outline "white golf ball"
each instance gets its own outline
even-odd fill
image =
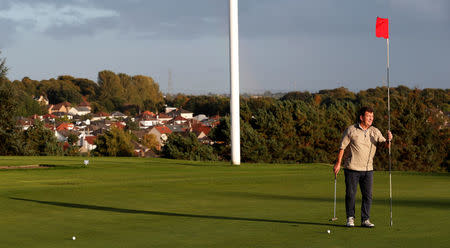
[[[76,240],[76,237],[74,236],[71,238],[74,240]]]
[[[330,234],[332,232],[329,230],[327,230],[327,233]]]

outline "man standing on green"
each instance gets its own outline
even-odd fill
[[[346,195],[345,200],[346,204],[347,226],[354,227],[356,194],[358,183],[360,186],[362,196],[361,215],[361,226],[366,227],[374,227],[374,224],[369,221],[372,199],[373,177],[373,158],[375,154],[377,143],[385,142],[388,148],[393,135],[388,130],[388,135],[389,143],[386,140],[378,129],[372,126],[373,118],[373,109],[369,107],[363,107],[359,112],[359,118],[360,122],[347,128],[344,133],[340,145],[337,162],[334,166],[334,172],[336,177],[339,172],[343,158],[343,162],[346,188]]]

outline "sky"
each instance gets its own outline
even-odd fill
[[[8,79],[20,80],[24,77],[40,80],[66,75],[97,81],[98,72],[104,70],[131,75],[145,75],[154,78],[163,92],[197,94],[230,93],[229,58],[229,0],[223,0],[19,0],[0,0],[0,52],[9,68]],[[446,0],[281,0],[239,0],[240,92],[256,94],[266,92],[311,91],[344,87],[356,91],[386,85],[386,40],[375,36],[375,22],[377,16],[389,19],[390,41],[390,86],[406,85],[411,88],[450,88],[450,1]],[[168,88],[170,71],[172,88]]]

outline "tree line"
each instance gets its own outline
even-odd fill
[[[388,125],[387,100],[387,87],[379,87],[354,93],[345,88],[322,90],[316,93],[304,92],[291,92],[278,99],[271,97],[241,98],[240,108],[241,130],[241,159],[245,162],[290,163],[307,163],[311,162],[332,163],[336,158],[339,144],[343,131],[358,120],[357,111],[361,106],[370,106],[374,108],[374,124],[386,136]],[[435,171],[449,171],[449,144],[450,136],[449,129],[450,95],[449,89],[410,89],[404,86],[399,86],[391,89],[391,129],[394,135],[391,151],[394,170]],[[189,158],[230,160],[230,125],[227,111],[219,126],[211,130],[210,137],[216,142],[213,146],[214,156],[199,156],[200,149],[190,149],[198,154],[180,154],[178,145],[175,149],[172,145],[183,143],[183,147],[193,142],[180,142],[179,137],[168,140],[171,145],[165,147],[166,157],[177,158]],[[388,166],[388,151],[380,146],[373,165],[376,170],[386,170]],[[196,103],[205,102],[213,96],[190,96],[184,106],[193,106],[192,111],[197,112],[196,106],[203,108],[204,104],[191,104],[192,99]],[[222,107],[229,109],[229,98]],[[215,109],[222,109],[217,105]]]
[[[26,131],[18,131],[16,125],[17,117],[44,113],[45,109],[30,97],[45,94],[52,104],[66,101],[76,104],[81,102],[83,97],[90,101],[94,112],[119,110],[131,114],[135,114],[142,110],[161,111],[165,104],[190,110],[195,114],[218,115],[223,117],[219,125],[212,130],[209,135],[215,144],[211,146],[202,144],[191,135],[171,134],[160,155],[169,158],[201,160],[230,160],[229,97],[214,95],[197,96],[180,94],[163,97],[158,85],[150,76],[134,76],[102,70],[98,75],[98,82],[66,76],[60,76],[55,79],[37,81],[26,78],[21,80],[9,81],[4,59],[0,59],[0,137],[3,141],[0,145],[0,155],[44,155],[63,154],[50,130],[38,124]],[[380,87],[364,90],[357,93],[342,88],[322,90],[316,93],[305,92],[290,92],[278,98],[268,96],[260,97],[241,97],[240,111],[241,131],[241,154],[243,162],[296,163],[321,162],[331,164],[335,160],[341,135],[346,128],[357,121],[356,111],[363,106],[371,106],[374,110],[374,125],[386,135],[388,123],[387,104],[387,87]],[[450,136],[449,129],[450,89],[413,89],[403,86],[391,88],[391,129],[394,135],[392,149],[393,169],[398,170],[433,171],[449,171],[449,146]],[[130,137],[117,130],[112,130],[99,140],[99,144],[104,144],[105,151],[98,151],[98,155],[131,156]],[[375,170],[385,170],[388,166],[388,150],[379,147],[374,163]],[[118,142],[117,147],[125,147],[125,153],[111,146],[111,141]]]
[[[26,77],[21,80],[15,80],[11,82],[5,78],[3,83],[8,84],[16,91],[25,97],[19,99],[17,114],[23,116],[29,116],[33,114],[41,114],[46,112],[45,106],[40,106],[37,102],[32,99],[32,96],[38,96],[42,95],[47,97],[50,104],[55,104],[67,101],[75,106],[82,102],[84,97],[86,101],[90,102],[93,112],[102,112],[121,111],[128,114],[133,115],[143,110],[147,110],[158,111],[164,106],[164,99],[157,83],[150,77],[141,75],[131,76],[124,73],[115,73],[111,71],[105,70],[98,73],[98,82],[87,79],[77,78],[67,75],[57,77],[46,80],[37,81]]]

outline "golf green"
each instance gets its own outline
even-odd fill
[[[226,163],[195,162],[159,159],[124,158],[91,158],[88,166],[83,168],[83,157],[0,157],[0,166],[43,165],[48,167],[32,169],[0,169],[0,247],[236,247],[449,247],[450,237],[447,229],[450,222],[450,174],[427,174],[400,172],[393,172],[393,226],[389,227],[389,177],[387,172],[376,172],[374,178],[374,198],[371,220],[377,227],[371,229],[358,227],[350,228],[345,227],[344,185],[342,172],[338,175],[337,188],[337,221],[330,222],[333,212],[334,177],[330,165],[322,164],[285,165],[273,164],[246,164],[239,166],[231,166]],[[358,192],[356,224],[360,223],[360,193]]]

